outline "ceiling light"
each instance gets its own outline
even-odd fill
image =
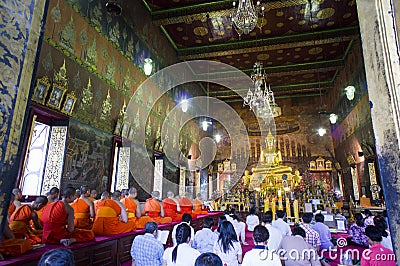
[[[318,135],[320,136],[324,136],[326,133],[327,132],[325,128],[319,128],[318,131]]]
[[[215,140],[218,144],[220,142],[222,137],[221,136],[220,134],[216,134],[215,136]]]
[[[331,115],[330,113],[329,119],[331,124],[336,124],[338,117],[336,114],[332,113]]]
[[[263,21],[265,7],[261,5],[258,0],[255,8],[253,4],[253,0],[238,0],[238,5],[236,9],[236,1],[233,2],[232,21],[234,27],[240,38],[241,33],[248,34],[256,27],[258,20],[258,14],[262,15],[261,21],[260,28],[262,28],[264,20]]]
[[[187,99],[183,99],[181,102],[181,108],[184,113],[186,113],[188,109],[188,104],[189,104]]]
[[[354,99],[355,92],[356,88],[353,86],[347,86],[345,89],[346,96],[349,101],[350,99],[350,101]]]
[[[148,58],[147,57],[144,61],[143,69],[146,76],[150,76],[152,72],[153,68],[153,63],[152,59]]]

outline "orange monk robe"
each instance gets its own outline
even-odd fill
[[[182,219],[182,215],[177,213],[177,205],[175,201],[169,198],[167,198],[162,201],[164,209],[164,216],[167,217],[171,217],[172,221],[179,221]]]
[[[90,206],[82,199],[78,198],[73,202],[69,205],[74,209],[74,226],[77,228],[82,229],[86,229],[90,230],[92,227],[92,223],[90,217]]]
[[[194,204],[195,210],[194,208],[193,213],[198,214],[206,214],[209,212],[205,209],[203,209],[203,202],[197,199],[197,198],[195,199],[194,200]]]
[[[94,203],[96,200],[95,198],[91,197],[87,197],[87,199],[88,199]]]
[[[15,238],[28,240],[32,244],[36,244],[41,243],[41,238],[42,230],[35,230],[30,226],[30,222],[32,219],[32,209],[27,205],[22,205],[14,211],[10,218],[9,226],[15,237]]]
[[[152,198],[148,198],[150,199],[147,199],[144,208],[144,213],[147,213],[149,217],[151,217],[156,223],[161,224],[171,223],[172,222],[172,218],[170,217],[161,217],[160,214],[161,210],[161,206],[157,199]]]
[[[25,253],[33,249],[31,242],[27,240],[15,238],[5,239],[4,236],[0,244],[0,252],[2,255],[15,257]]]
[[[11,216],[16,209],[16,207],[14,203],[14,201],[12,201],[9,206],[8,211],[9,216]]]
[[[196,214],[192,212],[193,206],[193,205],[190,199],[186,197],[183,197],[179,199],[179,203],[181,210],[181,212],[182,214],[187,213],[191,215],[193,219],[197,217],[197,214]]]
[[[104,235],[119,234],[134,231],[136,228],[135,224],[131,219],[126,223],[122,222],[119,216],[121,213],[121,207],[114,200],[110,199],[106,199],[98,202],[96,208],[97,206],[96,217],[92,229],[95,235]]]
[[[146,223],[148,222],[152,222],[154,220],[148,216],[142,216],[138,218],[136,217],[136,213],[137,205],[135,201],[128,197],[126,197],[120,200],[122,202],[126,209],[128,217],[128,219],[133,221],[136,225],[136,228],[144,228]]]
[[[41,220],[43,224],[43,228],[42,243],[47,244],[60,244],[60,240],[63,239],[75,238],[79,242],[84,242],[94,240],[94,235],[91,230],[75,229],[71,232],[67,231],[65,226],[67,223],[67,213],[63,201],[60,200],[54,203],[45,206],[42,213]]]

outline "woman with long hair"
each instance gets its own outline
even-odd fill
[[[192,248],[189,244],[191,237],[191,230],[189,225],[185,223],[181,223],[177,228],[175,238],[176,236],[176,246],[172,247],[166,249],[163,256],[163,266],[194,266],[197,258],[200,254],[200,252]]]
[[[220,227],[220,233],[218,241],[214,244],[214,253],[218,255],[226,266],[238,266],[238,264],[242,262],[242,251],[241,246],[239,242],[234,228],[231,222],[225,220]]]

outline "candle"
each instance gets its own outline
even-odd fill
[[[280,189],[278,191],[278,197],[280,198],[282,195],[282,193]]]
[[[273,220],[275,220],[276,208],[276,200],[277,199],[273,198],[271,204],[271,209],[273,216]]]
[[[291,217],[290,203],[289,198],[286,198],[286,215],[287,217]]]
[[[298,201],[297,199],[293,201],[293,206],[294,212],[295,222],[297,223],[299,220],[299,210]]]
[[[267,196],[264,201],[264,213],[268,211],[269,211],[269,199]]]

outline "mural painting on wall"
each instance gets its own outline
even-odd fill
[[[108,188],[109,178],[112,143],[112,135],[95,129],[87,125],[72,119],[71,118],[69,126],[69,133],[67,143],[67,149],[63,171],[62,184],[63,187],[70,185],[77,188],[85,184],[89,185],[91,189],[95,189],[99,192],[104,191]]]

